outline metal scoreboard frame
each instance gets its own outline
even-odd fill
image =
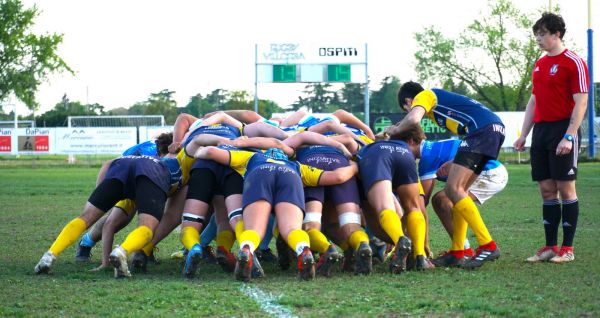
[[[365,84],[364,102],[365,106],[365,122],[369,123],[368,50],[367,44],[331,44],[323,45],[312,43],[308,44],[292,43],[271,43],[267,44],[255,44],[255,69],[254,102],[255,110],[258,114],[258,83],[358,83]]]

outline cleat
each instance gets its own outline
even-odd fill
[[[199,244],[195,244],[192,248],[187,254],[185,259],[185,263],[183,269],[183,276],[186,278],[194,278],[199,264],[202,259],[202,248]]]
[[[186,251],[185,247],[182,247],[180,250],[173,253],[170,256],[171,259],[183,259],[184,255],[185,253],[186,255]]]
[[[473,251],[471,247],[470,247],[466,249],[464,249],[464,256],[465,260],[467,260],[473,257],[474,255]]]
[[[137,270],[141,272],[146,272],[147,268],[147,264],[149,260],[149,256],[147,256],[142,250],[135,252],[132,257],[132,263],[131,261],[132,268]]]
[[[78,245],[75,258],[76,262],[90,262],[92,255],[91,251],[92,247],[82,245],[81,239]]]
[[[225,272],[234,272],[236,264],[236,260],[234,255],[229,251],[222,246],[218,246],[217,249],[216,256],[216,260],[217,262],[222,268]]]
[[[315,263],[310,247],[306,246],[298,257],[298,261],[297,265],[298,269],[298,275],[299,279],[304,280],[311,280],[315,278]]]
[[[115,270],[114,274],[115,278],[131,277],[131,274],[128,268],[127,261],[127,254],[124,249],[117,245],[112,251],[109,256],[109,263],[113,266]]]
[[[52,252],[48,251],[44,253],[40,260],[34,268],[35,273],[38,274],[48,274],[51,268],[52,264],[56,259],[56,257]]]
[[[211,246],[205,246],[203,247],[202,248],[202,260],[209,264],[217,264],[217,261],[216,256],[214,250]]]
[[[316,273],[323,276],[328,277],[330,276],[333,265],[343,258],[343,255],[339,253],[337,249],[335,244],[331,244],[324,254],[321,255],[317,264],[316,265]]]
[[[423,255],[417,255],[413,262],[414,262],[414,270],[418,271],[422,271],[432,269],[436,268],[435,267],[435,266],[429,259],[429,258]]]
[[[558,254],[550,259],[550,262],[555,263],[564,263],[574,261],[575,259],[573,251],[573,247],[568,247],[562,246]]]
[[[372,264],[376,265],[384,263],[386,254],[387,246],[387,244],[383,241],[375,237],[371,239],[369,244],[372,251]]]
[[[248,245],[244,245],[239,251],[235,268],[234,275],[235,279],[240,281],[249,282],[252,274],[253,256]]]
[[[280,234],[276,240],[276,246],[278,257],[278,263],[279,267],[283,270],[287,270],[291,265],[291,262],[292,258],[290,254],[294,252],[291,249],[283,239]]]
[[[543,261],[549,261],[557,255],[559,254],[559,251],[557,246],[544,246],[536,252],[536,254],[532,256],[527,258],[526,261],[531,263]]]
[[[267,249],[260,249],[256,251],[255,252],[255,253],[257,257],[261,262],[276,263],[277,261],[277,257],[270,248],[265,248]]]
[[[460,258],[457,257],[449,251],[445,252],[444,252],[439,256],[431,261],[434,266],[437,267],[446,267],[444,268],[453,267],[461,267],[465,264],[466,260],[464,257]]]
[[[412,249],[411,246],[411,242],[409,238],[405,236],[401,236],[396,245],[394,254],[392,256],[390,263],[389,268],[392,273],[397,274],[406,271],[406,260],[408,255],[410,255]]]
[[[354,273],[357,275],[368,275],[372,273],[373,256],[373,252],[369,244],[365,242],[361,242],[358,249],[354,254],[355,262],[355,269]]]
[[[494,261],[500,257],[500,252],[499,248],[492,250],[486,249],[481,247],[476,249],[476,255],[474,256],[463,265],[463,268],[469,269],[473,269],[481,267],[485,262]]]
[[[342,265],[342,271],[345,272],[356,272],[355,266],[354,253],[353,249],[349,247],[349,248],[344,251],[344,257]]]
[[[265,277],[265,274],[263,269],[261,265],[256,254],[257,253],[253,254],[252,267],[251,277],[254,279],[255,278],[260,278]]]

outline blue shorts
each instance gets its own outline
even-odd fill
[[[486,126],[472,133],[465,136],[459,146],[457,153],[460,152],[474,153],[489,157],[489,159],[497,159],[500,150],[505,138],[505,129],[503,124],[499,123],[495,123]]]
[[[125,198],[135,199],[136,187],[136,178],[140,176],[145,176],[157,186],[166,194],[168,193],[170,186],[170,173],[165,163],[160,160],[159,159],[147,156],[126,156],[115,159],[111,164],[106,174],[105,179],[116,179],[122,182],[124,186]]]
[[[411,151],[406,144],[390,141],[378,141],[368,146],[361,155],[359,162],[359,169],[365,195],[375,182],[383,180],[391,180],[393,189],[401,185],[417,183],[418,177],[415,159]]]
[[[355,177],[352,177],[351,179],[339,185],[327,186],[305,187],[304,190],[305,198],[306,202],[313,201],[325,202],[325,200],[330,201],[335,205],[346,203],[353,203],[360,204],[360,199],[359,192]],[[338,168],[349,166],[349,162],[347,158],[341,154],[331,153],[326,153],[322,154],[316,153],[308,156],[299,162],[327,171],[332,171]]]
[[[300,175],[292,168],[274,163],[266,163],[255,168],[246,175],[244,180],[243,199],[243,208],[252,203],[262,200],[266,200],[274,207],[277,203],[284,202],[292,203],[297,206],[303,211],[305,210],[305,205],[303,188],[303,184]]]

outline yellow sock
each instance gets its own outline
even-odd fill
[[[358,250],[359,247],[361,242],[364,242],[369,243],[369,238],[367,234],[364,230],[360,229],[352,233],[348,240],[349,242],[349,246],[353,248],[354,250]]]
[[[56,256],[63,252],[66,248],[73,244],[84,232],[88,228],[84,220],[80,218],[75,218],[66,225],[62,230],[51,246],[49,250]]]
[[[200,243],[200,235],[198,230],[191,226],[186,226],[182,228],[181,233],[181,241],[186,249],[189,251],[193,248],[193,246]]]
[[[233,232],[229,230],[225,230],[217,233],[216,240],[217,246],[223,246],[227,251],[231,250],[235,240]]]
[[[413,249],[413,256],[417,256],[420,255],[425,256],[425,248],[426,226],[426,222],[422,212],[420,210],[416,210],[408,213],[406,217],[407,229],[410,237],[412,241]]]
[[[150,256],[152,253],[155,246],[152,242],[148,242],[142,249],[142,250],[146,256]]]
[[[145,226],[140,226],[135,229],[127,236],[125,240],[120,246],[129,254],[136,251],[141,249],[152,239],[153,233],[149,227]]]
[[[481,216],[477,207],[471,198],[467,196],[455,204],[452,210],[453,213],[457,213],[461,215],[473,231],[477,239],[480,247],[481,246],[489,243],[493,240]],[[464,237],[462,240],[464,245]],[[455,231],[456,234],[456,228]]]
[[[289,245],[296,253],[298,256],[302,251],[302,249],[306,246],[310,247],[310,240],[309,236],[305,231],[298,229],[290,232],[287,238],[288,247]]]
[[[402,224],[400,219],[395,210],[387,209],[380,212],[379,223],[386,233],[392,240],[396,244],[401,236],[404,236],[404,233],[402,229]]]
[[[261,238],[257,232],[253,230],[247,230],[242,232],[238,238],[238,241],[240,245],[240,247],[242,247],[247,244],[250,248],[252,253],[260,244]]]
[[[314,250],[319,252],[320,253],[325,253],[331,244],[330,243],[327,239],[323,233],[316,229],[312,229],[307,231],[310,241],[310,247]]]
[[[244,231],[244,224],[243,220],[241,220],[236,223],[235,227],[234,231],[235,230],[236,239],[240,242],[239,238]]]

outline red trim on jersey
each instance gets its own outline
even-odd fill
[[[534,122],[550,122],[564,120],[570,118],[575,104],[573,95],[577,93],[588,93],[588,70],[585,61],[574,53],[566,49],[561,54],[554,56],[545,55],[536,62],[533,73],[533,94],[535,95],[536,105],[533,118]]]

